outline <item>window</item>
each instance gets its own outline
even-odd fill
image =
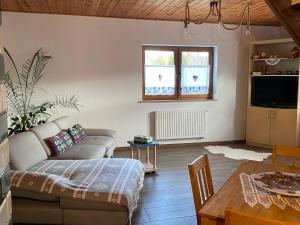
[[[143,46],[143,100],[170,100],[195,99],[212,98],[213,76],[213,55],[214,51],[213,48],[197,47],[170,47],[148,46]]]

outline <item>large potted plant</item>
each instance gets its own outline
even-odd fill
[[[54,114],[57,107],[79,110],[78,97],[74,95],[70,97],[66,96],[54,96],[46,102],[37,105],[32,102],[32,100],[38,91],[38,84],[44,75],[43,72],[47,64],[52,57],[44,50],[40,49],[34,53],[34,55],[25,62],[20,70],[17,68],[16,64],[8,50],[4,48],[5,53],[12,68],[11,71],[6,72],[5,77],[7,100],[8,110],[8,114],[11,121],[9,129],[9,135],[10,135],[26,131],[33,127],[46,122],[48,118]]]

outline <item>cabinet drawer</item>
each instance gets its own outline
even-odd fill
[[[12,208],[11,193],[10,191],[0,207],[0,225],[6,225],[10,224],[11,220],[12,210]]]
[[[8,126],[7,119],[7,114],[6,112],[2,112],[0,115],[0,143],[6,139],[8,135],[8,131],[7,126]]]
[[[6,111],[6,93],[5,86],[4,84],[0,84],[0,113]]]
[[[10,177],[11,173],[10,172],[10,168],[11,167],[7,166],[4,171],[0,174],[0,202],[2,202],[4,200],[8,193],[10,188]]]
[[[8,139],[5,139],[0,145],[0,173],[2,172],[9,163],[9,150]]]

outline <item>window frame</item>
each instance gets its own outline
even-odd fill
[[[206,99],[213,99],[213,93],[214,71],[214,47],[198,47],[176,46],[163,46],[143,45],[142,48],[142,101],[153,100],[172,100],[176,101],[185,100],[194,100],[194,101]],[[175,77],[175,94],[171,96],[169,95],[145,95],[145,50],[174,51]],[[209,84],[209,89],[208,94],[192,95],[181,95],[181,67],[182,63],[181,60],[182,56],[182,52],[188,52],[186,51],[203,52],[209,52],[209,63],[210,67]]]

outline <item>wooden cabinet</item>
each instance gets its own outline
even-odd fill
[[[278,144],[280,145],[291,146],[295,146],[297,145],[296,141],[297,119],[297,109],[273,109],[271,110],[270,119],[270,145],[273,146]]]
[[[246,139],[248,144],[261,145],[268,146],[272,146],[277,144],[289,146],[296,146],[297,144],[296,132],[297,128],[297,109],[280,109],[248,106],[247,115],[247,124]]]
[[[300,58],[292,58],[291,51],[296,45],[293,39],[289,39],[266,40],[250,42],[249,68],[247,120],[246,127],[246,140],[247,144],[259,146],[270,147],[275,145],[294,146],[300,146],[300,81],[299,77],[300,63]],[[295,97],[294,94],[283,96],[277,93],[286,93],[287,89],[281,92],[275,88],[280,89],[280,85],[271,86],[269,82],[274,81],[279,76],[283,79],[292,80],[297,76],[298,84],[298,96]],[[270,63],[270,59],[276,55],[277,59],[276,63]],[[264,81],[260,83],[260,91],[258,91],[258,80]],[[281,103],[277,104],[279,99]],[[274,90],[270,91],[272,87]]]
[[[252,107],[248,107],[248,109],[247,116],[248,114],[247,123],[247,127],[246,138],[247,142],[252,143],[257,143],[263,145],[269,145],[270,139],[270,134],[269,136],[270,128],[270,109],[268,108]]]

